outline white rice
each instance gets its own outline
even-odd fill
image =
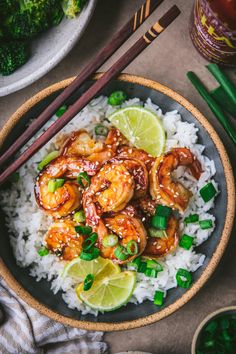
[[[13,184],[10,190],[1,192],[1,203],[6,215],[6,222],[11,234],[11,243],[18,265],[22,267],[31,266],[30,274],[39,281],[44,278],[51,282],[51,288],[53,292],[63,291],[62,297],[70,308],[79,310],[83,315],[89,313],[97,315],[97,311],[91,309],[79,301],[74,290],[76,285],[71,278],[62,279],[60,275],[66,262],[59,261],[57,256],[52,254],[42,257],[38,255],[37,251],[42,245],[44,234],[51,222],[50,217],[45,215],[36,204],[33,190],[35,178],[37,174],[37,165],[49,152],[56,149],[62,133],[60,133],[43,148],[19,170],[20,178],[18,182]],[[204,155],[204,146],[197,143],[198,138],[197,133],[198,129],[192,124],[182,121],[181,117],[177,110],[163,114],[160,108],[152,103],[149,98],[144,104],[137,97],[126,101],[122,106],[141,105],[157,113],[162,121],[167,134],[166,151],[174,147],[188,147],[199,159],[204,169],[199,181],[195,181],[185,168],[177,168],[176,177],[180,179],[184,185],[192,191],[193,196],[183,217],[193,213],[199,214],[200,220],[212,219],[215,224],[215,217],[208,212],[214,205],[214,199],[205,204],[199,194],[199,190],[208,182],[212,181],[217,189],[217,185],[213,178],[216,171],[214,162]],[[205,259],[205,255],[198,253],[194,250],[195,245],[199,245],[211,236],[213,229],[201,230],[198,224],[185,225],[180,221],[181,232],[195,237],[194,245],[189,251],[179,247],[174,253],[166,256],[161,262],[163,266],[163,271],[159,273],[157,278],[150,278],[141,273],[137,273],[137,284],[130,302],[141,303],[147,299],[152,301],[156,290],[164,291],[166,297],[167,290],[176,287],[176,273],[179,268],[183,268],[193,272],[203,265]],[[107,104],[107,98],[101,95],[88,105],[63,129],[63,135],[72,131],[85,128],[93,134],[95,125],[102,120],[104,125],[110,125],[106,119],[115,109]],[[58,118],[54,116],[45,128]]]

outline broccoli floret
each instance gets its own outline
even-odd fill
[[[60,22],[63,16],[63,13],[60,2],[59,0],[20,0],[20,10],[16,12],[8,18],[5,22],[5,26],[7,34],[12,38],[17,39],[30,39],[34,37],[40,33],[46,30],[51,26]]]
[[[62,3],[62,7],[64,12],[66,16],[66,17],[71,18],[75,18],[77,13],[81,12],[82,8],[83,8],[87,1],[88,0],[63,0]]]
[[[15,11],[19,9],[19,1],[17,0],[0,0],[0,17],[3,18],[6,16],[10,16],[9,15],[14,13]]]
[[[9,75],[22,65],[28,60],[29,56],[29,48],[27,44],[23,42],[15,41],[9,41],[5,43],[3,42],[0,43],[0,74],[5,75]]]

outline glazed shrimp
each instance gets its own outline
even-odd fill
[[[122,214],[118,214],[113,217],[104,219],[105,225],[107,229],[111,232],[115,234],[119,237],[119,244],[126,248],[129,241],[135,241],[138,246],[138,253],[133,256],[129,256],[127,260],[123,261],[117,259],[114,253],[115,249],[117,246],[105,248],[102,244],[102,240],[104,235],[99,234],[99,239],[98,246],[100,249],[102,257],[112,259],[116,263],[122,264],[130,261],[137,256],[143,252],[146,246],[147,242],[147,237],[145,229],[141,221],[137,218]]]
[[[148,153],[141,149],[139,149],[125,145],[123,145],[119,147],[118,146],[117,155],[120,157],[132,158],[140,161],[145,164],[146,167],[148,171],[149,171],[154,163],[155,159],[150,155]]]
[[[108,163],[102,167],[98,173],[92,178],[90,187],[88,189],[84,194],[84,202],[83,202],[85,211],[89,206],[88,204],[94,203],[98,203],[100,207],[103,212],[116,211],[121,211],[133,196],[134,192],[134,181],[131,175],[127,169],[124,164],[120,164]]]
[[[151,258],[161,258],[165,256],[167,254],[174,251],[177,248],[179,240],[179,223],[177,219],[172,216],[171,216],[168,221],[166,233],[166,236],[159,238],[161,237],[148,237],[147,241],[147,245],[143,253],[143,255]]]
[[[111,163],[119,164],[123,164],[127,169],[133,178],[135,184],[134,191],[134,196],[132,196],[136,199],[140,198],[146,195],[149,181],[148,180],[148,172],[144,163],[140,160],[135,159],[126,157],[126,158],[117,156],[118,157],[111,160]]]
[[[94,175],[100,166],[98,164],[73,156],[69,157],[61,156],[54,160],[41,171],[37,178],[37,180],[34,188],[36,200],[40,208],[46,213],[56,218],[58,218],[66,216],[81,206],[82,193],[77,183],[72,180],[65,180],[64,185],[52,192],[48,191],[48,184],[50,180],[60,178],[76,178],[80,172],[85,171],[90,175]]]
[[[172,176],[172,172],[179,166],[185,166],[189,168],[193,176],[197,179],[199,179],[202,172],[201,164],[191,152],[188,148],[174,148],[173,150],[162,156],[157,158],[150,172],[150,192],[153,199],[171,207],[177,209],[182,213],[187,207],[192,193],[187,189],[179,182],[173,180]]]
[[[47,248],[61,258],[61,259],[69,261],[79,256],[82,250],[82,244],[84,240],[83,236],[77,234],[75,230],[75,223],[71,220],[60,220],[51,224],[45,236],[44,241]]]

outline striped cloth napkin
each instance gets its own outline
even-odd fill
[[[103,336],[103,332],[92,332],[66,326],[54,321],[39,313],[17,297],[15,293],[7,287],[6,283],[0,278],[0,302],[3,309],[4,317],[0,318],[0,353],[3,354],[61,354],[94,354],[107,353],[107,345],[102,340]]]

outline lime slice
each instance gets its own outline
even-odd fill
[[[110,260],[99,257],[91,261],[87,261],[83,260],[78,257],[73,260],[65,266],[64,271],[63,269],[62,277],[70,277],[78,281],[79,282],[83,281],[88,274],[92,274],[95,276],[96,280],[98,280],[104,277],[120,273],[120,266],[116,265]]]
[[[95,280],[90,290],[84,291],[79,285],[76,290],[77,294],[82,301],[87,305],[94,309],[106,312],[107,311],[112,311],[118,308],[127,303],[132,295],[136,282],[136,276],[135,272],[129,271],[125,271],[99,280]]]
[[[156,157],[162,154],[165,146],[166,138],[164,128],[161,121],[157,115],[150,111],[142,107],[133,107],[129,107],[118,110],[111,115],[109,117],[110,122],[117,128],[121,131],[124,136],[136,147],[142,149],[147,152],[152,156]]]

